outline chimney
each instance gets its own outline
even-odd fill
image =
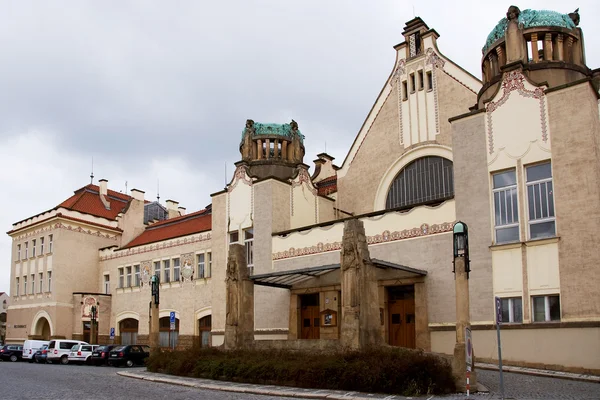
[[[144,200],[144,196],[145,192],[137,189],[132,189],[131,192],[131,197],[133,197],[135,199],[143,202]]]
[[[106,196],[107,194],[107,188],[108,180],[104,179],[100,179],[99,182],[99,193],[102,195]]]
[[[179,202],[172,200],[167,200],[166,203],[166,207],[168,211],[168,217],[169,219],[174,218],[180,216],[178,209],[178,206]]]
[[[184,207],[178,207],[178,210],[181,216],[185,215],[186,213],[186,208]]]

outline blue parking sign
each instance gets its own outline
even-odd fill
[[[175,316],[175,312],[173,311],[171,312],[170,313],[170,323],[173,324],[174,324],[176,319]]]
[[[115,329],[116,328],[112,327],[110,329],[110,339],[114,339],[115,337]]]

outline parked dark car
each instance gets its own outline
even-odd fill
[[[43,345],[40,349],[35,352],[32,358],[35,363],[46,363],[47,355],[47,351],[48,345]]]
[[[101,365],[107,365],[109,360],[109,352],[118,346],[112,345],[106,345],[104,346],[100,346],[93,351],[91,357],[91,364],[98,366]]]
[[[22,353],[23,345],[4,345],[0,350],[0,358],[4,361],[9,360],[15,362],[22,359]]]
[[[149,357],[150,351],[150,347],[145,345],[127,345],[125,346],[119,346],[110,351],[108,363],[114,366],[125,365],[130,368],[134,365],[143,365],[146,358]]]

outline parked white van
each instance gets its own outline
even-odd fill
[[[37,350],[41,349],[43,345],[48,345],[50,341],[36,340],[25,340],[23,347],[23,352],[22,359],[33,363],[33,357]]]
[[[89,343],[83,341],[63,339],[58,339],[56,340],[51,340],[48,345],[47,354],[47,358],[46,362],[49,363],[60,361],[63,364],[68,364],[68,358],[70,351],[72,347],[79,344],[83,344],[87,345]]]

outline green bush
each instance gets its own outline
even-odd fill
[[[425,394],[442,394],[456,392],[450,364],[444,359],[424,352],[406,349],[386,347],[367,351],[330,354],[324,353],[293,352],[280,350],[242,350],[226,351],[214,348],[203,349],[199,348],[170,352],[157,352],[151,355],[147,362],[149,371],[182,376],[225,380],[248,383],[285,385],[298,387],[386,393],[410,396]]]

